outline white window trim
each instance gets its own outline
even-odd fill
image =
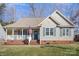
[[[46,34],[47,30],[46,32],[47,27],[46,29],[45,27],[45,36],[50,36],[50,32],[50,28],[47,29],[49,29],[48,34],[49,32],[49,35]]]
[[[50,28],[50,31],[51,31],[51,29],[53,29],[53,35],[50,34],[50,36],[56,36],[56,28]],[[51,33],[51,32],[50,32]]]
[[[69,28],[61,28],[60,31],[60,36],[64,37],[67,36],[65,37],[70,36],[71,36],[71,29]],[[63,35],[63,31],[65,34],[66,35]],[[68,29],[68,34],[67,32]]]
[[[44,31],[45,33],[43,33],[43,36],[46,36],[46,37],[53,37],[56,36],[56,28],[52,28],[53,29],[53,35],[50,35],[50,30],[51,28],[47,27],[46,28],[44,27],[45,28],[45,31]],[[48,31],[49,32],[49,35],[46,35],[46,29],[49,28],[49,31]],[[43,30],[44,30],[44,29]],[[45,35],[44,35],[45,34]]]

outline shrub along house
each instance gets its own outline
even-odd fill
[[[45,19],[41,18],[24,18],[12,24],[10,24],[4,27],[6,30],[6,39],[5,39],[7,44],[24,44],[24,40],[28,40],[29,35],[28,31],[29,33],[28,29],[29,31],[29,25],[32,31],[32,34],[31,35],[32,39],[30,43],[31,44],[45,44],[60,43],[68,43],[73,42],[74,38],[73,40],[74,36],[74,24],[68,19],[63,15],[60,13],[62,12],[60,12],[56,10],[57,11],[55,11],[50,15],[46,18]]]

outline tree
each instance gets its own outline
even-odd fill
[[[9,22],[11,21],[15,21],[15,11],[14,7],[10,7],[5,9],[5,14],[8,14],[6,15]]]
[[[4,9],[6,6],[4,3],[2,4],[0,4],[0,15],[2,15],[4,11]]]
[[[42,5],[40,4],[38,5],[39,7],[38,6],[37,8],[37,4],[31,3],[29,3],[30,10],[29,15],[31,17],[44,17],[44,11],[45,11],[43,3]]]
[[[6,6],[4,3],[2,4],[0,4],[0,22],[3,26],[4,24],[3,19],[4,9]]]
[[[5,22],[4,20],[5,24],[5,25],[13,23],[17,20],[15,20],[16,18],[16,11],[14,6],[9,7],[7,3],[6,6],[4,13],[4,18]]]
[[[78,33],[79,31],[79,9],[77,10],[75,10],[73,16],[70,16],[70,18],[73,22],[75,25],[75,33]]]

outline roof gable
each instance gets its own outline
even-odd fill
[[[75,25],[68,19],[66,18],[68,17],[66,17],[58,11],[55,12],[60,16],[71,25]]]
[[[62,13],[57,10],[55,11],[45,19],[39,24],[41,24],[48,19],[52,20],[57,26],[64,27],[73,27],[74,25],[70,20],[65,17]]]
[[[53,21],[53,22],[58,25],[60,24],[53,19],[54,18],[49,17],[49,19]]]
[[[67,18],[60,12],[57,10],[52,14],[50,16],[51,18],[56,21],[59,25],[60,26],[69,26],[67,27],[71,26],[71,27],[75,25]]]

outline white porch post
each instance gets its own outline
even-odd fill
[[[7,42],[7,27],[6,30],[6,37],[5,41]]]
[[[30,44],[30,43],[32,39],[32,29],[29,25],[29,46]]]
[[[40,44],[41,46],[41,26],[39,30],[39,36]],[[42,27],[42,29],[43,31],[44,29]],[[44,31],[44,32],[45,32],[46,31]]]
[[[22,41],[24,39],[23,36],[23,27],[22,30]]]
[[[13,36],[12,40],[14,40],[14,28],[12,28],[12,38]]]

